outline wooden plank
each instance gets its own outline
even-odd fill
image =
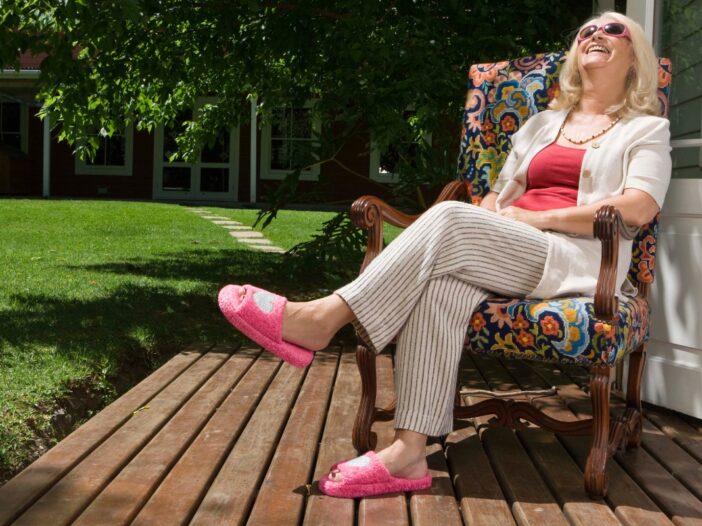
[[[409,524],[409,520],[407,508],[407,501],[404,493],[399,493],[369,498],[361,499],[358,508],[358,526],[372,526],[378,524],[397,526],[405,526]],[[378,391],[376,403],[377,407],[386,407],[394,400],[395,396],[392,356],[388,353],[383,353],[376,357]],[[377,439],[376,450],[381,450],[390,445],[394,437],[393,421],[375,423],[372,430],[376,433]]]
[[[511,525],[515,524],[509,505],[502,491],[485,452],[478,433],[472,420],[457,421],[455,430],[446,438],[446,454],[464,523],[473,526]],[[466,354],[463,359],[459,373],[460,385],[466,389],[485,389],[485,382],[475,368],[470,357]],[[471,397],[470,404],[479,400],[475,397]]]
[[[260,401],[278,368],[279,362],[267,359],[258,359],[232,391],[194,441],[166,477],[132,523],[133,526],[150,526],[156,524],[179,525],[187,524],[201,501],[215,476]]]
[[[435,526],[439,524],[443,526],[462,525],[462,522],[443,450],[440,443],[431,443],[426,446],[429,470],[434,480],[430,489],[410,493],[410,515],[413,526]]]
[[[572,379],[575,384],[585,389],[589,388],[590,379],[590,375],[589,370],[581,366],[569,365],[557,366],[561,371]]]
[[[690,415],[675,413],[678,417],[687,423],[696,430],[698,434],[702,435],[702,419],[700,419]]]
[[[158,431],[178,409],[229,357],[230,353],[208,353],[181,374],[146,405],[140,408],[134,406],[131,418],[57,483],[16,521],[16,525],[29,525],[46,524],[57,525],[67,524],[75,519],[116,474]]]
[[[609,482],[606,500],[615,512],[618,519],[627,526],[648,526],[671,525],[672,523],[662,510],[658,507],[636,482],[613,458],[607,463],[607,474]],[[561,441],[582,469],[584,469],[590,447],[590,437],[561,437]]]
[[[77,429],[16,476],[0,488],[0,525],[6,526],[14,520],[83,458],[102,443],[111,434],[129,419],[134,409],[144,405],[202,355],[210,346],[197,345],[190,347],[170,360],[147,378],[138,384]]]
[[[559,525],[568,523],[558,504],[537,471],[528,455],[524,450],[513,432],[505,428],[491,429],[482,430],[481,437],[503,491],[512,505],[512,511],[518,525]],[[481,356],[473,356],[474,362],[489,386],[500,388],[495,390],[513,390],[519,388],[497,360]]]
[[[621,522],[629,526],[649,526],[673,524],[648,496],[615,461],[611,461],[606,465],[609,484],[606,500]],[[535,399],[532,403],[551,416],[565,420],[578,418],[566,405],[566,402],[576,403],[589,402],[589,396],[580,389],[567,374],[547,364],[530,363],[529,367],[545,380],[545,384],[557,386],[559,399],[555,400],[551,397],[540,399]],[[558,437],[582,470],[585,465],[590,446],[590,437],[564,437]]]
[[[354,352],[343,352],[341,358],[331,402],[315,468],[313,480],[318,481],[320,477],[326,474],[334,463],[357,456],[351,441],[351,431],[360,397],[360,376],[356,365]],[[312,486],[310,495],[307,502],[303,524],[311,526],[335,526],[354,525],[354,500],[329,497],[321,494],[316,481]]]
[[[702,499],[702,470],[700,463],[655,426],[646,420],[644,420],[642,443],[647,452],[652,456],[683,484],[698,499]]]
[[[485,452],[479,436],[474,426],[466,422],[467,426],[453,431],[447,439],[446,451],[455,489],[463,518],[465,523],[476,526],[511,525],[515,524],[509,505],[502,491]]]
[[[622,524],[605,502],[590,500],[584,489],[584,475],[554,434],[541,429],[527,429],[518,432],[520,439],[551,491],[556,497],[570,523],[576,526],[588,526],[592,524],[604,525],[617,525]],[[513,360],[501,362],[516,380],[521,388],[527,390],[542,390],[551,387],[523,361]],[[572,421],[576,418],[566,410],[555,416],[554,406],[560,402],[556,396],[528,395],[529,400],[534,406],[555,418],[566,421]],[[551,402],[545,402],[544,398],[552,398]]]
[[[217,408],[247,370],[258,355],[257,351],[235,353],[190,399],[170,420],[161,430],[122,470],[79,517],[73,524],[77,526],[128,524],[134,517],[171,468],[214,413]]]
[[[584,488],[583,479],[583,473],[554,435],[541,429],[526,429],[518,432],[523,444],[560,504],[566,517],[573,526],[589,526],[593,524],[613,526],[622,524],[604,501],[590,500]]]
[[[644,413],[647,419],[653,423],[699,462],[702,463],[702,434],[688,423],[672,413],[670,413],[648,405],[644,407]]]
[[[483,355],[473,355],[472,358],[476,368],[483,377],[487,385],[482,388],[487,388],[493,391],[509,391],[518,390],[519,387],[496,358],[490,357]]]
[[[512,511],[518,525],[560,525],[568,523],[559,506],[540,477],[527,454],[513,433],[506,429],[488,429],[483,432],[481,437],[503,491],[512,505]]]
[[[671,519],[673,523],[681,526],[686,525],[702,525],[702,502],[698,499],[662,466],[643,448],[617,453],[615,457],[618,462],[636,482],[656,503]],[[591,416],[591,407],[586,404],[574,402],[567,405],[582,419]]]
[[[694,525],[698,526],[702,525],[702,503],[693,495],[661,465],[643,449],[639,448],[615,455],[617,460],[637,482],[653,499],[671,519],[673,523],[679,526]]]
[[[243,524],[247,516],[276,446],[279,437],[287,421],[291,409],[307,370],[296,368],[285,362],[279,370],[228,457],[207,492],[191,521],[191,525],[228,525]],[[259,360],[279,361],[267,354],[261,356]]]
[[[263,482],[248,520],[246,524],[266,526],[274,524],[299,524],[302,517],[307,491],[306,486],[310,481],[317,447],[326,415],[332,387],[338,364],[338,353],[319,352],[311,366],[275,453],[269,469]]]

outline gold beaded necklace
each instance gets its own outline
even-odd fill
[[[601,136],[611,129],[615,124],[621,120],[621,116],[619,116],[615,119],[610,122],[611,123],[598,132],[585,139],[579,140],[571,138],[565,133],[565,126],[568,119],[569,114],[564,121],[560,129],[560,133],[563,137],[565,139],[572,144],[581,145],[593,140],[594,139]]]

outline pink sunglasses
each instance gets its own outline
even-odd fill
[[[611,22],[599,26],[595,24],[587,26],[580,30],[578,37],[578,41],[579,45],[583,41],[593,36],[598,30],[602,30],[604,34],[612,37],[623,38],[627,38],[631,40],[629,31],[627,26],[621,23],[615,22]]]

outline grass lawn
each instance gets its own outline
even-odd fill
[[[142,375],[185,346],[198,341],[216,342],[235,341],[238,337],[220,315],[216,305],[216,294],[221,285],[231,282],[263,284],[296,297],[310,295],[316,287],[314,269],[301,276],[290,276],[283,255],[258,252],[234,241],[226,230],[177,205],[149,203],[78,201],[0,200],[0,430],[0,481],[37,452],[37,443],[49,443],[54,438],[57,402],[79,387],[97,393],[104,404],[116,393],[140,378],[116,378],[119,371],[140,370]],[[263,234],[285,250],[309,238],[333,213],[283,211]],[[257,211],[204,207],[212,212],[252,225]]]

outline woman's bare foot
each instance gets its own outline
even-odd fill
[[[428,469],[425,450],[427,436],[407,430],[397,430],[395,440],[391,445],[377,453],[378,458],[393,476],[410,479],[420,479],[427,475]],[[337,471],[332,471],[329,476],[330,480],[339,481],[344,477]]]
[[[323,298],[306,302],[287,302],[283,315],[282,336],[284,340],[310,350],[317,351],[326,348],[332,338],[340,328],[352,321],[354,317],[352,312],[348,306],[339,296],[333,294]]]

